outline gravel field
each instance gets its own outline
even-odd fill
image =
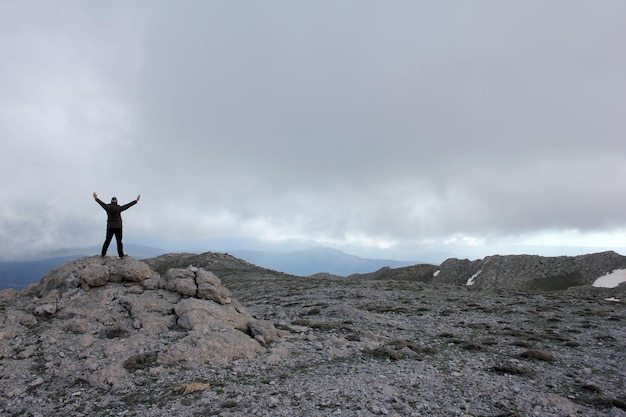
[[[10,341],[0,337],[4,347],[0,373],[0,410],[6,416],[423,416],[626,416],[626,309],[623,301],[608,301],[602,292],[583,289],[538,293],[503,290],[473,290],[463,286],[446,286],[403,280],[350,279],[333,277],[303,278],[258,271],[216,271],[225,287],[256,318],[270,321],[282,334],[281,340],[268,344],[264,352],[251,359],[239,359],[221,365],[181,363],[177,365],[136,367],[130,374],[128,384],[115,390],[104,390],[86,383],[84,375],[77,374],[74,378],[55,378],[54,370],[43,366],[36,353],[20,354],[41,339],[41,332],[55,324],[54,319],[38,323],[22,336],[23,351],[11,350]]]

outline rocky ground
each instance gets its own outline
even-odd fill
[[[87,375],[89,369],[77,369],[75,374],[61,373],[50,364],[64,364],[43,351],[42,337],[59,319],[39,317],[16,342],[16,335],[8,336],[6,326],[0,329],[0,341],[4,350],[0,362],[0,409],[5,415],[24,416],[503,416],[626,416],[626,306],[624,301],[607,300],[614,293],[587,288],[547,292],[471,288],[405,280],[330,277],[303,278],[221,263],[203,267],[214,272],[236,300],[257,320],[271,322],[282,333],[279,340],[265,344],[258,354],[248,358],[234,358],[225,363],[171,362],[164,364],[145,358],[126,368],[127,374],[115,388],[95,386]],[[162,275],[171,266],[181,267],[191,259],[171,258],[146,263]],[[5,302],[0,320],[7,322],[9,308]],[[121,345],[126,343],[123,335],[109,339]],[[69,352],[53,352],[57,355],[70,356]]]

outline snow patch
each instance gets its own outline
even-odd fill
[[[437,277],[440,273],[441,272],[439,269],[437,270],[433,273],[433,277]]]
[[[614,302],[620,302],[621,300],[617,298],[613,297],[609,298],[605,298],[605,301]]]
[[[621,284],[621,283],[626,282],[626,269],[619,269],[600,277],[596,279],[592,285],[593,287],[614,288]]]
[[[467,280],[466,285],[469,286],[473,285],[475,282],[475,280],[479,275],[482,271],[483,270],[480,270],[477,272]]]

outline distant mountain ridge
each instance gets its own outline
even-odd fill
[[[24,262],[11,261],[9,262],[0,262],[0,290],[11,288],[19,290],[32,283],[38,282],[41,277],[47,272],[64,264],[77,258],[73,256],[67,256]]]
[[[310,276],[315,274],[324,273],[340,276],[346,276],[354,274],[372,272],[384,267],[397,268],[415,264],[418,262],[395,261],[397,260],[363,258],[330,248],[324,247],[318,247],[286,253],[277,253],[248,250],[235,250],[228,252],[235,256],[253,264],[266,268],[298,276]]]
[[[191,265],[202,267],[217,274],[248,273],[265,275],[283,274],[316,278],[327,276],[338,276],[353,279],[405,280],[460,285],[476,288],[522,289],[551,291],[591,285],[599,278],[617,271],[621,274],[626,272],[626,257],[613,251],[600,252],[586,255],[547,257],[536,255],[494,255],[474,260],[450,258],[438,265],[378,259],[365,259],[328,248],[316,248],[288,253],[270,253],[255,251],[233,251],[229,254],[209,252],[203,253],[169,253],[150,258],[143,258],[143,262],[161,274],[171,267],[184,268]],[[29,284],[38,282],[45,273],[79,257],[59,257],[28,262],[0,262],[0,290],[10,288],[20,290]]]
[[[448,285],[462,285],[476,289],[491,288],[542,291],[552,291],[593,285],[597,279],[617,271],[626,270],[626,257],[613,251],[605,251],[586,255],[547,257],[535,255],[494,255],[475,260],[450,258],[438,266],[427,264],[414,265],[392,269],[387,267],[368,274],[354,274],[348,278],[356,279],[406,280]],[[617,291],[626,292],[626,284],[622,284]]]
[[[228,251],[232,255],[256,266],[293,275],[308,276],[321,272],[326,272],[334,275],[345,276],[357,273],[368,273],[384,267],[396,268],[416,263],[381,259],[370,259],[362,258],[329,248],[318,247],[287,253],[276,253],[248,250],[238,250]],[[7,288],[21,289],[29,284],[37,282],[48,271],[80,257],[93,255],[99,253],[100,247],[63,249],[47,253],[45,259],[15,262],[0,262],[0,290]],[[134,259],[147,259],[166,254],[166,250],[144,246],[128,244],[124,246]],[[183,258],[187,262],[192,262],[197,259],[198,253],[186,253],[184,254],[167,254],[167,258],[176,257]]]

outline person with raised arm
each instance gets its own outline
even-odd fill
[[[116,238],[118,254],[121,259],[129,256],[123,252],[122,234],[122,221],[121,212],[129,208],[138,203],[140,199],[140,195],[133,201],[122,206],[118,205],[117,197],[113,197],[110,204],[107,204],[100,200],[94,191],[93,196],[95,200],[106,212],[108,217],[107,220],[107,225],[106,238],[101,251],[101,257],[105,257],[110,243],[114,235]]]

